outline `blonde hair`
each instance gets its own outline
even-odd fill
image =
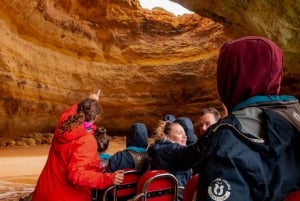
[[[159,121],[158,127],[155,129],[154,134],[155,134],[154,139],[156,141],[161,140],[165,140],[169,134],[171,130],[173,125],[177,124],[180,125],[178,122],[166,121],[160,120],[162,121]]]

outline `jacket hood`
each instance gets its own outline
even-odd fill
[[[62,134],[59,131],[63,123],[64,122],[71,116],[77,113],[78,104],[76,103],[68,108],[63,112],[59,118],[57,125],[55,129],[54,136],[53,140],[54,140],[60,144],[67,143],[73,140],[81,137],[81,136],[89,134],[84,127],[83,124],[77,126],[71,130],[69,130]],[[95,128],[94,124],[93,126],[92,124],[92,128]]]
[[[212,125],[210,131],[216,132],[220,128],[230,128],[241,140],[250,145],[253,150],[255,150],[261,154],[266,156],[277,157],[285,151],[300,130],[300,120],[299,116],[300,112],[300,108],[298,100],[293,97],[279,96],[281,97],[265,97],[265,99],[260,98],[252,101],[248,101],[248,107],[244,107],[242,110],[235,111],[222,120],[217,125]],[[210,135],[211,133],[206,134]]]
[[[133,146],[138,147],[147,148],[148,144],[148,132],[146,127],[145,124],[141,123],[135,123],[130,127],[128,135],[126,137],[126,147]]]
[[[197,137],[194,132],[194,127],[192,122],[189,118],[185,117],[179,117],[181,118],[177,118],[174,122],[178,122],[183,128],[187,136],[187,145],[193,143],[197,141]]]
[[[172,122],[176,120],[175,116],[171,114],[166,114],[165,116],[164,114],[163,121],[172,121]]]
[[[217,87],[220,98],[230,112],[237,103],[256,95],[278,95],[280,92],[280,85],[282,77],[283,63],[283,59],[282,50],[274,43],[266,38],[255,36],[249,36],[224,44],[221,49],[218,60],[217,71]]]
[[[67,143],[73,140],[81,137],[85,135],[89,134],[82,125],[80,125],[71,130],[66,132],[61,135],[57,128],[54,135],[54,140],[61,144],[66,143]]]

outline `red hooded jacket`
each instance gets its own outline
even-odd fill
[[[60,134],[59,129],[62,123],[72,115],[76,114],[77,104],[65,110],[59,119],[54,135],[51,147],[49,152],[47,161],[41,173],[36,186],[32,201],[91,201],[91,188],[96,188],[101,189],[109,187],[113,184],[114,173],[104,173],[100,172],[99,167],[100,163],[97,150],[97,145],[93,134],[86,131],[82,125],[78,126],[71,130],[66,132],[62,135]]]

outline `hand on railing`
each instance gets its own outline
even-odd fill
[[[118,185],[122,184],[122,183],[124,179],[124,170],[117,170],[116,172],[115,170],[115,175],[113,183],[114,185]]]

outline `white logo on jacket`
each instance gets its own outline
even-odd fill
[[[208,187],[208,193],[211,199],[215,201],[224,201],[228,199],[231,193],[231,188],[229,183],[225,180],[220,178],[216,178],[216,179],[212,181]]]

